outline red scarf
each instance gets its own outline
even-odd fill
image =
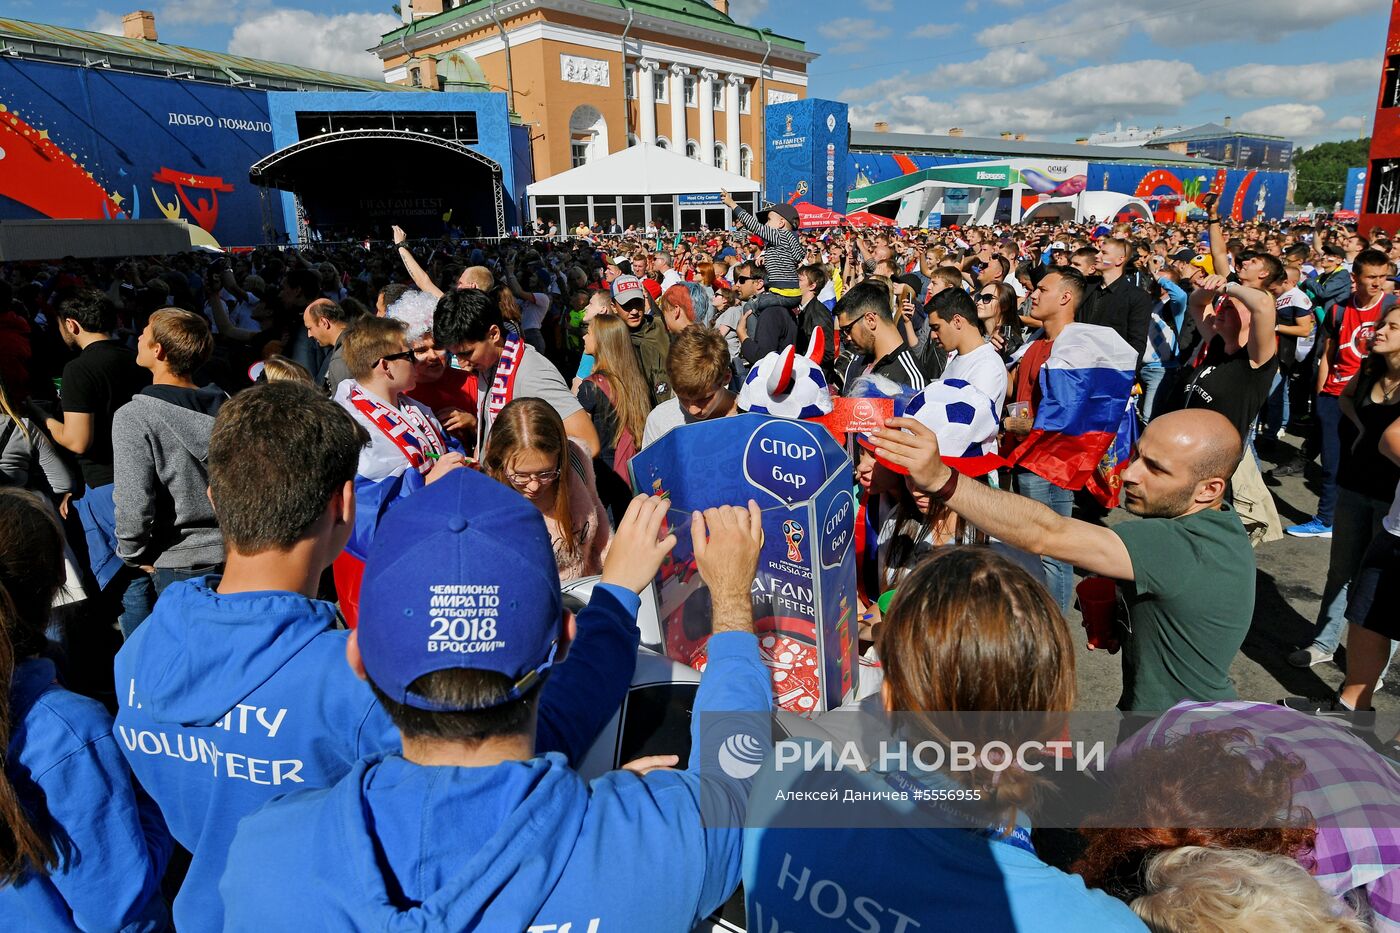
[[[399,409],[392,408],[366,393],[357,382],[351,388],[348,398],[351,404],[397,446],[412,467],[424,474],[430,471],[437,458],[448,451],[447,442],[430,418],[414,405],[408,404]]]

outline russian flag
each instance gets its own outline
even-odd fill
[[[1035,415],[1033,430],[1006,458],[1008,464],[1020,466],[1062,488],[1077,490],[1085,487],[1117,440],[1126,417],[1131,413],[1130,401],[1138,353],[1114,330],[1100,325],[1069,324],[1053,342],[1051,352],[1039,375],[1041,399]]]
[[[1122,484],[1121,474],[1133,458],[1139,434],[1139,421],[1137,408],[1131,399],[1124,409],[1121,423],[1114,439],[1084,487],[1104,506],[1112,509],[1118,505]]]

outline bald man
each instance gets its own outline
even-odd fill
[[[1225,501],[1226,486],[1242,455],[1241,439],[1229,419],[1215,411],[1192,409],[1159,416],[1146,427],[1135,458],[1122,474],[1124,508],[1140,518],[1108,528],[1064,517],[1036,501],[957,476],[942,460],[935,435],[912,418],[892,419],[874,438],[882,457],[907,470],[914,483],[976,527],[1011,546],[1073,564],[1086,574],[1097,574],[1117,581],[1121,599],[1118,635],[1123,645],[1123,690],[1117,706],[1125,712],[1159,712],[1182,700],[1214,701],[1236,699],[1228,668],[1249,630],[1254,606],[1255,562],[1250,541],[1238,516]]]

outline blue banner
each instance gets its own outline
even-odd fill
[[[806,99],[767,106],[765,120],[767,128],[764,193],[769,202],[795,203],[802,201],[844,214],[846,193],[851,187],[848,177],[848,106],[842,103],[818,99]]]
[[[682,194],[678,195],[679,204],[683,206],[723,206],[722,194],[716,192],[714,193],[688,194]]]
[[[1344,193],[1340,200],[1343,209],[1350,210],[1359,214],[1364,200],[1365,186],[1367,172],[1364,167],[1354,167],[1347,170]]]
[[[756,631],[762,656],[772,671],[775,701],[786,710],[805,713],[834,708],[854,696],[857,652],[853,476],[850,458],[825,429],[815,424],[745,414],[676,428],[635,456],[631,462],[634,487],[640,492],[667,496],[672,504],[668,520],[679,541],[658,575],[655,587],[667,655],[702,670],[711,623],[709,598],[695,567],[688,528],[692,511],[755,500],[763,511],[764,542],[752,595]]]

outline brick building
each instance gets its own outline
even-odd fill
[[[817,57],[798,40],[732,21],[723,0],[551,0],[401,0],[406,25],[383,36],[374,51],[383,60],[387,82],[439,89],[441,61],[450,52],[464,53],[476,61],[492,89],[506,91],[512,109],[531,130],[535,177],[539,180],[645,141],[753,179],[762,179],[765,131],[762,105],[806,97],[807,65]]]

